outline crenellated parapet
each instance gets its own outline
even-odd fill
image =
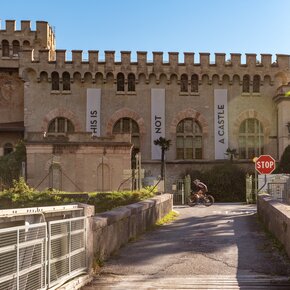
[[[210,67],[233,68],[237,67],[258,68],[263,68],[278,67],[281,69],[285,69],[289,68],[290,55],[280,54],[276,54],[276,60],[272,59],[272,54],[261,54],[259,59],[257,58],[257,54],[245,54],[246,61],[243,63],[241,59],[242,55],[239,53],[231,53],[229,59],[226,59],[226,53],[214,53],[214,61],[210,61],[210,53],[205,53],[203,52],[199,53],[199,61],[195,62],[195,53],[187,52],[184,53],[184,62],[179,62],[179,52],[168,52],[168,61],[164,61],[164,52],[152,52],[153,57],[153,61],[148,61],[147,52],[141,51],[137,51],[137,62],[132,60],[130,51],[121,51],[121,60],[116,60],[115,55],[115,51],[105,51],[105,60],[99,58],[99,51],[95,50],[88,51],[89,58],[83,58],[83,50],[72,50],[72,59],[67,61],[66,50],[62,49],[56,49],[56,63],[67,65],[74,64],[78,65],[93,64],[99,63],[105,65],[108,71],[113,71],[116,64],[121,64],[122,68],[129,69],[131,65],[138,65],[139,70],[147,66],[152,66],[156,69],[161,69],[166,66],[170,66],[176,69],[178,66],[195,67],[200,67],[205,68]],[[43,64],[48,63],[52,60],[47,55],[47,49],[42,49],[39,53],[39,61]]]
[[[251,85],[255,75],[259,76],[263,83],[264,78],[272,83],[277,76],[282,79],[289,78],[289,71],[290,55],[277,54],[275,58],[270,54],[262,54],[258,56],[253,53],[248,53],[243,56],[239,53],[230,53],[230,58],[224,53],[216,53],[212,55],[206,52],[201,52],[197,55],[193,52],[185,52],[181,54],[177,52],[169,52],[165,57],[163,52],[157,51],[152,52],[152,56],[148,57],[148,51],[137,51],[137,60],[132,58],[131,51],[120,51],[121,59],[116,59],[115,51],[104,51],[104,59],[100,59],[99,50],[91,50],[84,56],[83,50],[71,50],[71,59],[68,59],[66,49],[55,49],[55,36],[52,28],[44,21],[36,21],[36,29],[32,31],[30,21],[21,21],[21,28],[17,31],[15,20],[7,20],[5,29],[0,28],[0,61],[2,67],[20,68],[20,72],[27,70],[34,71],[39,81],[45,73],[49,81],[53,72],[59,73],[60,81],[64,72],[69,75],[72,82],[75,77],[80,80],[91,79],[94,84],[98,78],[106,82],[113,79],[115,83],[119,73],[124,74],[125,82],[128,80],[128,76],[133,74],[137,84],[142,79],[147,83],[154,81],[158,83],[169,83],[176,80],[178,83],[185,80],[197,79],[198,83],[216,83],[221,84],[225,82],[231,84],[237,80],[241,83],[245,75]]]
[[[38,51],[41,49],[48,49],[50,52],[50,56],[54,58],[55,44],[55,36],[54,32],[52,28],[47,22],[43,21],[36,21],[36,29],[34,30],[31,29],[31,22],[27,20],[22,20],[21,23],[20,29],[16,29],[16,20],[5,20],[5,28],[1,27],[0,32],[0,57],[8,59],[17,58],[21,50],[29,48],[34,50],[33,60],[38,58]]]
[[[21,52],[21,67],[34,69],[39,79],[41,73],[46,72],[49,77],[55,71],[61,75],[65,72],[69,73],[72,79],[77,72],[82,80],[90,73],[93,82],[96,82],[96,76],[101,74],[104,81],[112,77],[116,83],[117,73],[123,73],[126,80],[129,74],[134,73],[137,83],[141,77],[145,79],[147,84],[153,77],[158,84],[163,78],[167,84],[174,78],[179,82],[184,74],[188,75],[189,81],[192,74],[197,75],[200,83],[207,78],[209,84],[216,82],[219,84],[226,80],[231,85],[237,77],[241,83],[244,76],[248,75],[251,84],[255,75],[259,75],[263,83],[264,78],[273,83],[274,78],[281,73],[288,77],[289,73],[289,69],[290,55],[277,54],[274,60],[271,54],[261,54],[259,60],[256,54],[246,54],[244,58],[246,62],[242,63],[242,55],[239,53],[231,53],[228,60],[225,53],[214,53],[214,61],[211,60],[211,54],[203,52],[199,53],[199,60],[197,61],[193,52],[185,52],[183,62],[179,62],[179,52],[168,52],[168,60],[165,61],[163,52],[152,52],[153,57],[153,61],[148,61],[148,53],[144,51],[137,51],[137,61],[132,59],[130,51],[121,51],[121,59],[117,60],[115,56],[115,51],[105,51],[105,59],[100,59],[98,50],[92,50],[88,52],[88,57],[84,59],[82,50],[73,50],[71,59],[67,60],[66,50],[56,49],[54,58],[50,55],[51,51],[47,49],[39,50],[39,55],[37,60],[33,60],[32,50],[26,49]]]

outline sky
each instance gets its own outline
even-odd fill
[[[35,30],[35,20],[48,21],[55,31],[57,49],[67,49],[68,59],[71,50],[83,50],[84,56],[88,50],[99,50],[100,59],[104,59],[104,51],[109,50],[115,51],[116,60],[120,59],[120,51],[131,51],[131,57],[133,61],[137,58],[136,51],[148,51],[147,59],[152,60],[152,51],[164,51],[164,60],[168,59],[168,52],[179,52],[179,60],[183,62],[183,52],[195,52],[195,62],[199,62],[199,52],[206,52],[211,53],[210,60],[214,61],[214,53],[226,53],[226,59],[230,58],[230,53],[241,53],[243,60],[245,53],[256,53],[259,60],[261,53],[271,53],[275,59],[275,54],[290,54],[290,0],[284,0],[85,0],[81,1],[71,0],[53,0],[49,1],[31,0],[15,0],[11,1],[2,1],[0,13],[1,29],[5,29],[5,20],[16,20],[16,28],[20,29],[20,20],[31,20],[31,27]]]

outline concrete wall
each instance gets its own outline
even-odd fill
[[[93,220],[93,232],[92,239],[93,237],[95,259],[105,259],[122,247],[124,245],[149,229],[156,223],[156,221],[162,218],[172,210],[173,204],[173,198],[171,194],[163,194],[165,195],[160,195],[148,200],[115,209],[95,216]]]
[[[289,212],[290,206],[281,203],[275,200],[265,193],[264,195],[258,196],[258,214],[261,219],[268,230],[283,244],[288,255],[290,258],[290,210]]]

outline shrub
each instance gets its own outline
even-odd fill
[[[15,151],[8,154],[4,156],[0,157],[0,172],[1,180],[4,186],[8,188],[9,187],[13,186],[13,180],[17,180],[19,178],[22,166],[22,162],[27,160],[26,159],[26,148],[23,142],[19,142],[15,147]]]
[[[35,207],[54,205],[59,205],[79,202],[94,205],[96,212],[103,212],[118,207],[134,203],[154,196],[156,189],[149,187],[142,189],[139,191],[107,192],[95,193],[97,192],[89,193],[73,193],[47,189],[41,192],[33,189],[26,184],[24,178],[20,178],[18,181],[14,180],[12,188],[6,189],[0,193],[0,202],[1,208]]]
[[[47,191],[40,192],[35,190],[27,185],[23,177],[20,177],[19,180],[13,180],[13,186],[8,189],[6,189],[2,192],[0,192],[0,198],[4,201],[5,207],[24,207],[43,206],[57,204],[58,202],[56,198],[49,192]]]
[[[246,190],[245,173],[243,170],[236,165],[230,162],[225,163],[220,165],[213,166],[210,170],[203,172],[197,171],[189,172],[192,181],[197,178],[206,183],[210,192],[214,197],[216,201],[230,202],[245,201],[246,197],[245,194]]]
[[[290,173],[290,145],[288,145],[285,149],[281,157],[280,162],[276,170],[275,169],[275,173]]]

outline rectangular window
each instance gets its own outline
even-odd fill
[[[182,148],[177,148],[177,159],[184,159],[184,149]]]
[[[130,133],[130,120],[128,119],[123,119],[123,133]]]
[[[63,118],[58,118],[57,123],[58,121],[58,132],[61,133],[65,132],[65,119]]]
[[[193,137],[189,136],[188,135],[185,139],[185,159],[193,159]]]
[[[195,151],[195,159],[202,159],[202,148],[196,148]]]
[[[245,137],[241,136],[239,138],[239,158],[242,159],[246,159],[246,148],[245,139],[246,141]]]
[[[176,156],[177,154],[177,159],[184,159],[184,142],[183,137],[177,137],[176,143],[177,151]]]

